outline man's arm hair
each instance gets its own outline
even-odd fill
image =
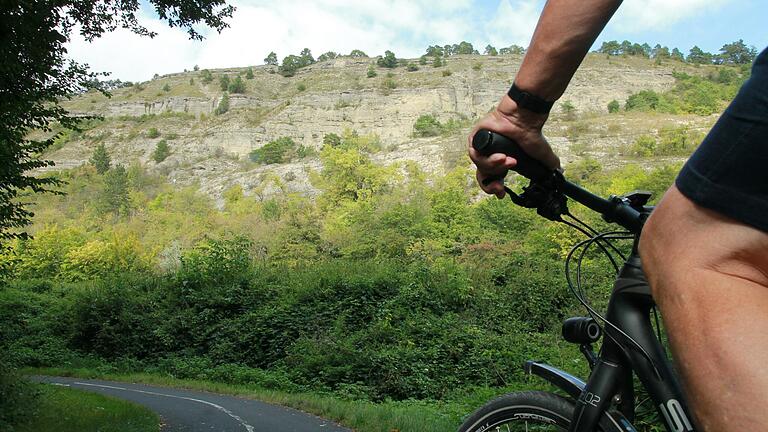
[[[563,94],[573,75],[591,46],[621,3],[621,0],[548,0],[540,17],[529,47],[515,80],[516,85],[521,89],[549,101],[555,101]]]

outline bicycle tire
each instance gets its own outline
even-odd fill
[[[459,428],[458,432],[513,432],[552,431],[567,431],[574,411],[574,402],[552,393],[537,391],[525,391],[504,395],[489,402],[471,414]],[[621,428],[605,415],[599,425],[598,432],[622,432]]]

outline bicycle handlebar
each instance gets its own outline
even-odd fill
[[[643,213],[634,207],[626,198],[612,196],[609,200],[596,195],[565,179],[558,171],[548,168],[539,161],[527,155],[513,139],[488,130],[482,129],[477,131],[472,141],[472,145],[481,155],[486,156],[496,153],[502,153],[516,159],[517,165],[512,169],[535,183],[549,183],[554,179],[555,187],[563,194],[591,209],[601,214],[605,220],[616,223],[636,233],[640,233],[644,220]]]

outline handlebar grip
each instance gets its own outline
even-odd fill
[[[504,136],[485,129],[482,129],[477,131],[472,140],[472,145],[478,152],[484,156],[488,156],[495,153],[503,153],[517,160],[517,165],[512,169],[525,177],[535,181],[542,181],[551,176],[554,170],[548,168],[539,161],[527,155],[515,141]]]

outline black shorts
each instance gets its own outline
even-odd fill
[[[695,203],[762,230],[768,233],[768,47],[756,59],[752,68],[752,74],[710,132],[682,169],[676,180],[676,185],[681,192]]]

